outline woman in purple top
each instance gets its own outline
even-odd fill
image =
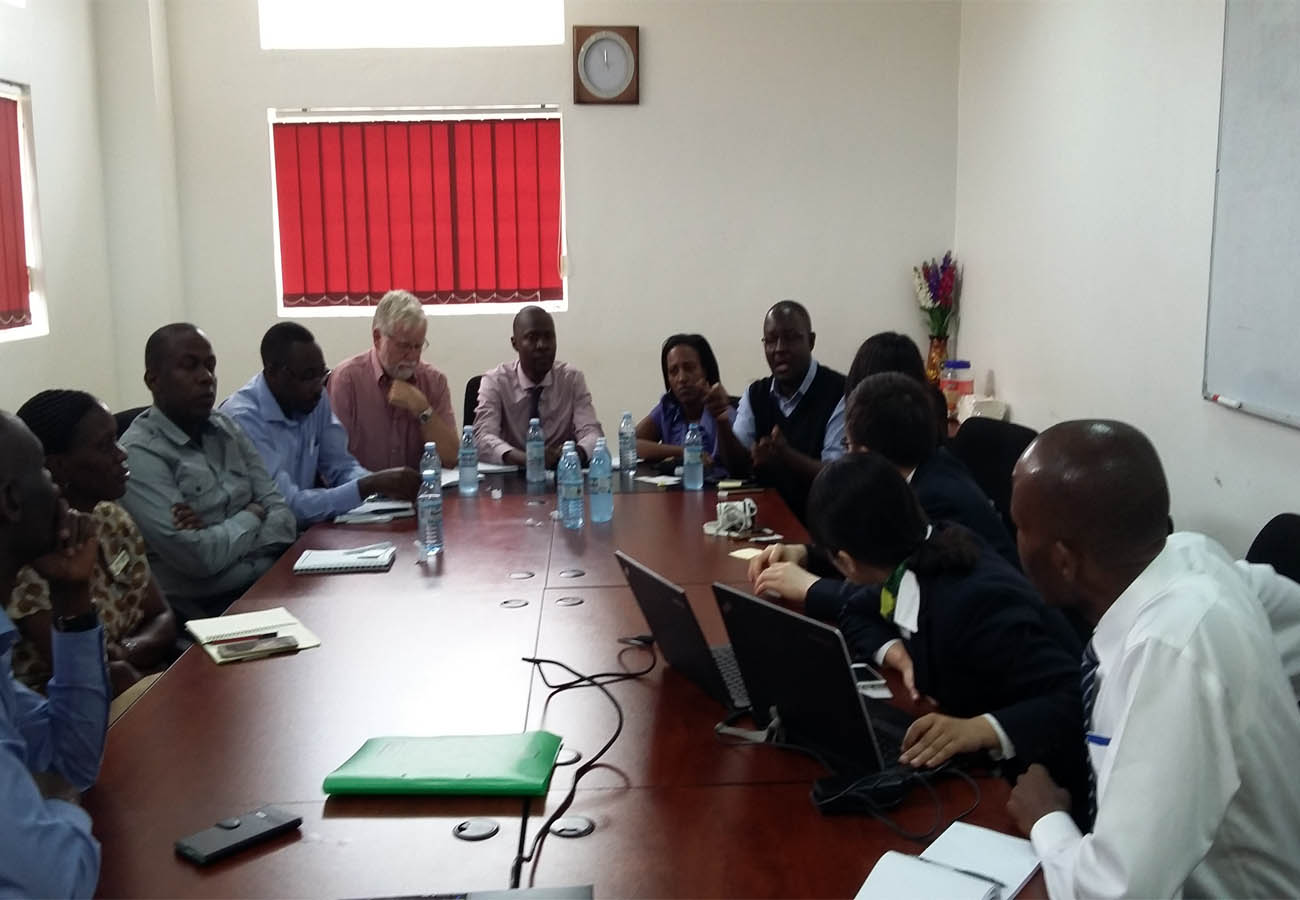
[[[702,432],[705,468],[715,476],[727,474],[717,461],[717,414],[731,419],[733,413],[721,383],[717,361],[708,341],[700,334],[674,334],[664,342],[661,352],[661,366],[666,391],[659,402],[636,428],[638,457],[649,462],[681,459],[688,424],[697,424]]]

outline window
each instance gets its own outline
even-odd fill
[[[260,44],[263,49],[286,50],[450,47],[544,45],[562,45],[565,40],[563,0],[258,0]]]
[[[564,299],[560,121],[554,109],[451,117],[409,116],[338,116],[325,120],[278,120],[273,112],[271,125],[281,307],[295,315],[365,314],[389,289],[408,289],[436,312],[512,311],[531,302],[562,309]]]
[[[38,253],[34,180],[30,160],[27,93],[23,87],[0,82],[0,342],[48,334],[43,305],[34,289]]]

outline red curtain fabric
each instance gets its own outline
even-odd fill
[[[29,286],[24,227],[24,209],[21,178],[19,123],[19,104],[13,99],[0,97],[0,328],[9,328],[31,324],[29,297]]]
[[[563,295],[560,275],[561,223],[560,122],[548,119],[273,124],[273,136],[283,293],[285,306],[374,305],[389,289],[408,289],[425,303],[508,303],[560,299]]]

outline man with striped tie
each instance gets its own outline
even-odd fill
[[[1041,857],[1050,897],[1295,896],[1300,894],[1300,784],[1293,765],[1300,744],[1300,717],[1267,615],[1248,579],[1219,545],[1200,534],[1167,534],[1170,492],[1153,445],[1134,427],[1112,421],[1075,421],[1051,427],[1032,443],[1016,466],[1011,508],[1024,568],[1049,603],[1076,608],[1095,628],[1080,665],[1086,739],[1092,771],[1093,827],[1083,835],[1064,811],[1068,800],[1042,767],[1032,766],[1014,788],[1008,808]]]

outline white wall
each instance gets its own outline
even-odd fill
[[[48,387],[74,387],[90,390],[111,404],[118,400],[109,277],[96,109],[89,3],[85,0],[40,0],[22,8],[0,2],[0,79],[30,85],[37,188],[39,194],[44,284],[49,316],[49,336],[0,344],[0,407],[12,411],[35,392]]]
[[[638,24],[641,29],[641,104],[630,108],[572,106],[571,47],[446,50],[263,52],[258,47],[256,0],[167,0],[187,313],[211,334],[218,351],[224,391],[233,390],[258,368],[256,342],[276,317],[266,108],[551,102],[563,105],[571,310],[559,316],[560,355],[585,369],[607,429],[625,406],[644,413],[661,391],[658,343],[673,330],[700,330],[714,342],[731,392],[766,372],[759,342],[763,310],[777,299],[796,296],[810,306],[819,335],[818,355],[843,370],[863,337],[887,327],[923,334],[910,297],[910,265],[947,248],[953,235],[959,9],[956,3],[798,2],[634,2],[569,0],[566,24]],[[458,413],[465,379],[510,356],[507,317],[435,318],[427,357],[449,374]],[[369,321],[352,318],[308,321],[333,362],[369,345]]]
[[[1070,417],[1110,417],[1134,423],[1154,440],[1169,474],[1177,526],[1211,533],[1240,554],[1263,523],[1277,512],[1300,508],[1295,476],[1300,432],[1210,405],[1200,398],[1209,271],[1223,27],[1223,2],[1132,3],[1106,0],[1086,3],[965,3],[962,9],[956,243],[966,266],[961,343],[979,372],[994,369],[999,394],[1011,402],[1015,418],[1039,428]],[[1278,353],[1292,353],[1296,335],[1279,335]]]

